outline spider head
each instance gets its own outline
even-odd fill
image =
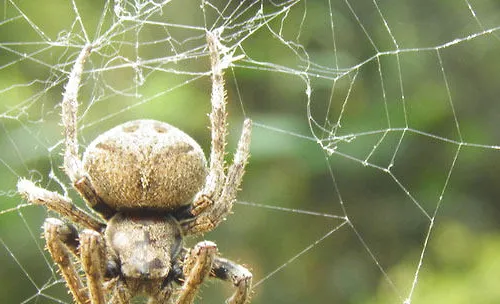
[[[182,244],[182,240],[181,231],[178,222],[173,218],[169,216],[160,216],[139,211],[137,212],[130,211],[117,213],[108,223],[106,231],[106,240],[109,248],[111,248],[111,254],[115,257],[124,277],[128,278],[143,279],[155,279],[166,278],[170,271],[172,263],[180,252]]]

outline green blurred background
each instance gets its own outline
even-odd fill
[[[217,230],[204,236],[216,242],[222,255],[250,267],[255,276],[254,303],[401,303],[410,296],[412,303],[500,303],[500,209],[498,205],[500,178],[500,36],[500,4],[496,1],[343,1],[237,2],[209,1],[135,2],[55,1],[5,1],[0,26],[0,180],[0,303],[67,303],[71,300],[44,247],[40,228],[48,212],[39,206],[26,206],[16,193],[16,181],[25,176],[52,190],[69,194],[79,206],[84,206],[60,169],[62,148],[59,104],[68,72],[86,38],[100,44],[89,60],[80,94],[80,141],[82,149],[104,130],[131,119],[148,118],[169,122],[194,136],[208,154],[209,64],[204,47],[204,29],[225,25],[224,44],[235,48],[235,55],[247,55],[226,72],[229,101],[230,151],[234,148],[244,116],[255,121],[250,162],[234,213]],[[206,283],[198,303],[222,303],[232,289],[222,282]],[[201,238],[188,240],[189,246]]]

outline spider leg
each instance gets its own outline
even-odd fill
[[[208,241],[204,241],[195,245],[195,247],[188,252],[183,263],[183,270],[185,278],[179,294],[175,302],[177,304],[189,304],[193,303],[195,297],[201,285],[209,274],[211,270],[214,259],[217,252],[217,247],[215,243]]]
[[[72,182],[74,187],[83,197],[89,205],[91,207],[102,215],[107,220],[116,212],[107,206],[97,194],[84,168],[78,152],[79,148],[77,133],[78,133],[77,114],[78,106],[78,102],[77,98],[82,76],[84,63],[91,53],[92,45],[89,44],[84,47],[77,58],[73,67],[70,73],[68,83],[66,84],[65,91],[63,95],[62,106],[62,120],[64,128],[65,145],[64,160],[64,170]]]
[[[65,87],[65,91],[63,95],[62,106],[62,119],[64,127],[65,144],[64,161],[64,168],[66,173],[70,178],[74,182],[78,180],[85,175],[81,161],[78,155],[77,122],[77,116],[78,102],[77,98],[82,76],[84,63],[90,54],[92,47],[91,45],[87,45],[82,50],[77,58],[68,78],[68,82]]]
[[[219,196],[225,177],[225,166],[224,161],[227,130],[227,124],[226,119],[227,115],[226,108],[226,92],[224,87],[223,68],[220,61],[220,55],[218,49],[220,45],[215,33],[207,32],[207,41],[210,53],[212,88],[211,99],[212,109],[209,116],[211,125],[211,146],[209,172],[206,184],[203,191],[208,197]]]
[[[44,236],[46,240],[47,248],[53,259],[57,264],[76,303],[83,304],[89,303],[89,297],[80,278],[78,273],[71,260],[70,251],[76,253],[78,241],[76,240],[78,236],[74,227],[67,224],[58,219],[52,218],[47,218],[44,223]]]
[[[207,39],[210,55],[212,71],[212,95],[211,99],[212,107],[212,111],[210,115],[212,139],[211,143],[210,166],[208,175],[205,186],[195,199],[191,213],[196,219],[186,224],[185,229],[187,234],[193,234],[210,231],[216,227],[230,212],[243,176],[245,166],[249,156],[249,149],[251,133],[251,120],[245,119],[242,132],[234,158],[233,163],[229,168],[226,177],[224,161],[226,141],[227,126],[226,117],[226,93],[224,87],[223,71],[224,67],[221,62],[219,52],[220,44],[215,33],[207,32]]]
[[[114,288],[112,296],[109,302],[109,304],[129,304],[132,298],[132,295],[125,284],[122,280],[118,280]]]
[[[193,204],[193,208],[191,212],[195,218],[193,221],[189,221],[184,224],[184,229],[186,234],[194,234],[206,232],[214,229],[219,223],[223,221],[230,212],[238,190],[243,178],[244,170],[249,158],[249,152],[251,132],[251,121],[248,119],[244,121],[242,132],[234,158],[233,163],[228,170],[228,173],[223,184],[222,190],[219,196],[210,197],[203,192],[198,197]]]
[[[220,221],[230,212],[233,203],[236,199],[236,194],[240,187],[245,170],[246,164],[248,163],[252,124],[250,119],[246,119],[243,124],[243,128],[242,132],[233,161],[232,165],[229,167],[221,195],[218,199],[217,203],[219,206],[212,211],[213,217]]]
[[[150,296],[149,300],[148,300],[147,304],[155,304],[172,303],[168,301],[171,297],[172,293],[172,286],[169,284],[158,290],[154,295]]]
[[[230,298],[226,300],[226,303],[231,304],[243,304],[248,302],[250,298],[252,281],[252,275],[250,271],[244,267],[229,260],[219,257],[215,257],[211,274],[211,276],[227,281],[230,281],[236,288],[236,290]]]
[[[102,237],[98,232],[88,229],[85,230],[80,233],[80,257],[82,266],[87,278],[87,284],[90,296],[90,303],[95,304],[104,304],[105,302],[103,285],[104,287],[104,274],[106,257],[105,252],[104,241]]]
[[[38,205],[42,205],[53,211],[54,211],[76,223],[93,230],[100,231],[106,226],[81,209],[74,205],[70,199],[59,194],[36,186],[34,183],[26,179],[20,179],[17,184],[18,192],[28,201]]]

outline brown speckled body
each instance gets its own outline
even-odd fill
[[[39,187],[27,179],[19,179],[18,192],[29,201],[54,211],[67,219],[47,218],[43,226],[48,251],[63,277],[75,303],[82,304],[115,304],[136,303],[136,296],[146,297],[149,304],[169,303],[182,304],[193,304],[204,281],[212,276],[230,283],[235,290],[226,304],[248,304],[252,289],[252,274],[248,269],[220,256],[214,242],[202,241],[190,248],[183,248],[184,237],[214,230],[229,215],[242,179],[249,156],[252,122],[246,118],[232,163],[227,168],[225,163],[227,124],[223,69],[235,59],[229,55],[221,62],[219,50],[222,46],[218,39],[219,31],[207,32],[207,44],[210,56],[212,77],[211,111],[210,115],[211,141],[209,170],[202,149],[194,140],[182,131],[166,123],[152,120],[137,120],[122,124],[98,136],[88,147],[80,160],[78,136],[78,92],[85,62],[95,46],[89,44],[82,49],[71,71],[61,104],[65,143],[63,168],[75,188],[91,209],[101,215],[99,219],[73,204],[69,197]]]
[[[135,120],[115,127],[97,137],[88,147],[83,156],[83,164],[98,194],[108,206],[116,210],[144,208],[166,210],[172,210],[189,203],[205,182],[207,167],[205,157],[201,148],[190,136],[178,129],[166,123],[152,120]]]

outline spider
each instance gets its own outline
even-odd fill
[[[224,66],[218,50],[221,46],[215,33],[207,32],[207,39],[211,63],[212,88],[211,103],[211,142],[210,161],[208,165],[202,150],[196,141],[180,130],[166,123],[152,120],[137,120],[124,123],[98,136],[86,149],[81,160],[78,152],[77,129],[77,96],[85,61],[92,51],[92,46],[88,45],[81,51],[71,71],[62,99],[62,121],[64,128],[65,146],[63,167],[74,187],[90,207],[100,215],[101,220],[74,205],[70,198],[39,187],[27,179],[19,179],[18,191],[28,201],[45,207],[66,218],[69,222],[54,218],[46,218],[43,227],[47,248],[58,267],[76,303],[129,303],[135,297],[141,295],[149,299],[149,303],[193,303],[201,284],[208,276],[228,281],[234,285],[235,291],[226,303],[241,304],[249,302],[252,274],[246,268],[218,255],[216,243],[208,241],[199,242],[191,249],[183,248],[183,240],[185,236],[207,232],[216,228],[230,212],[248,160],[252,121],[246,118],[232,164],[227,169],[224,163],[226,139],[226,105],[223,72]],[[80,264],[86,279],[82,280],[72,255]],[[84,229],[79,232],[74,224]]]

